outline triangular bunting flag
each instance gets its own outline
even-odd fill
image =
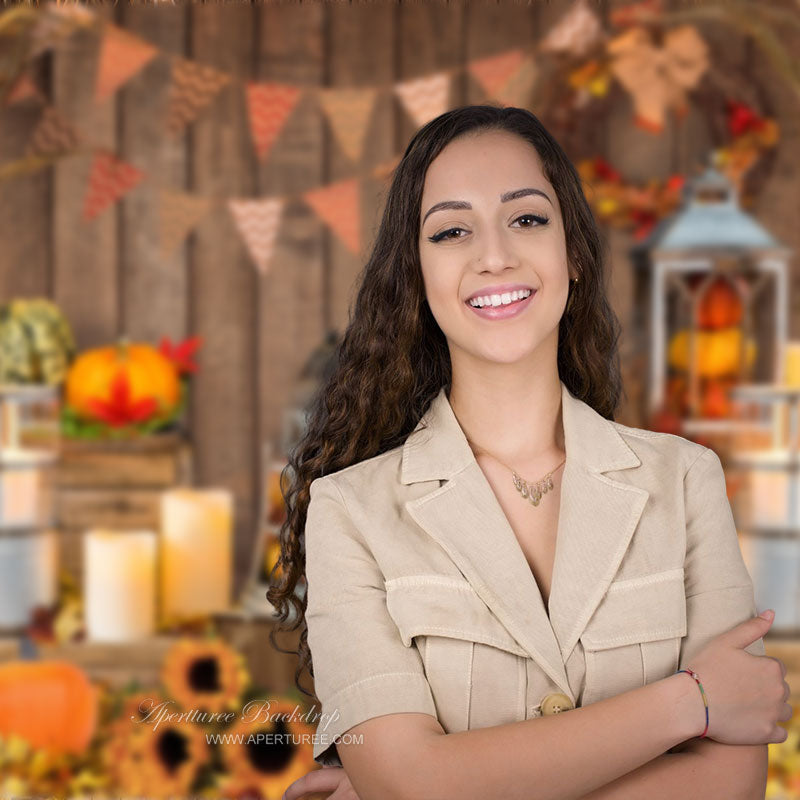
[[[447,110],[449,98],[450,78],[449,73],[441,72],[431,76],[404,82],[395,85],[394,90],[401,100],[404,107],[416,124],[421,127],[429,121]]]
[[[384,180],[390,176],[400,162],[401,156],[397,154],[392,158],[377,165],[371,170],[370,177],[380,180]]]
[[[249,82],[247,86],[247,101],[252,135],[259,160],[264,160],[298,100],[301,93],[300,89],[289,85],[271,82],[261,83]]]
[[[597,44],[601,42],[606,38],[603,29],[603,24],[599,17],[589,5],[587,0],[577,0],[549,32],[540,44],[540,51],[545,52],[565,53],[577,58],[583,58]]]
[[[319,89],[321,105],[326,114],[335,136],[346,155],[354,162],[358,162],[361,157],[365,135],[377,94],[377,88],[346,88],[344,89]]]
[[[265,199],[229,199],[228,204],[237,227],[247,247],[249,253],[260,274],[267,274],[271,260],[284,202],[282,198],[267,198]]]
[[[360,247],[360,216],[358,182],[356,178],[352,178],[305,192],[302,196],[322,220],[327,223],[353,254],[358,255]]]
[[[209,200],[202,196],[162,189],[160,193],[160,252],[162,260],[168,258],[176,248],[207,213],[209,206]]]
[[[523,58],[522,50],[512,50],[502,54],[470,62],[468,67],[470,72],[485,90],[489,96],[495,97],[497,92],[501,90],[510,78],[520,68]]]
[[[529,103],[537,75],[537,69],[533,57],[527,56],[522,62],[516,73],[509,78],[505,85],[496,92],[495,97],[506,105],[525,108]]]
[[[13,85],[8,94],[5,101],[5,106],[10,106],[29,99],[43,100],[44,98],[28,73],[24,71]]]
[[[172,78],[167,125],[167,131],[177,137],[187,124],[195,120],[200,111],[208,105],[214,97],[230,80],[230,76],[211,67],[194,63],[184,59],[176,58],[173,63]]]
[[[158,49],[139,38],[110,23],[105,24],[97,71],[95,91],[95,102],[99,102],[110,96],[122,85],[138,72],[158,54]]]
[[[95,155],[92,165],[84,202],[83,220],[88,221],[94,218],[108,207],[119,199],[142,180],[144,173],[133,166],[116,158],[113,154],[103,151],[99,151]]]
[[[55,107],[46,106],[38,123],[29,141],[26,151],[27,156],[44,155],[57,155],[71,152],[77,149],[81,142],[81,137],[72,125]]]

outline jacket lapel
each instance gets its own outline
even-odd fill
[[[563,474],[557,540],[548,614],[531,569],[500,504],[478,464],[442,388],[403,446],[401,480],[405,485],[422,481],[444,481],[429,493],[404,504],[409,514],[449,555],[471,585],[519,644],[562,691],[572,696],[565,669],[568,658],[617,571],[650,494],[645,489],[614,479],[604,473],[638,466],[641,462],[610,422],[572,394],[561,381],[562,414],[565,436],[566,461]]]

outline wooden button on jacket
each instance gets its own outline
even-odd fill
[[[549,613],[517,538],[470,448],[443,389],[402,446],[312,481],[305,533],[308,638],[318,698],[314,758],[320,764],[341,766],[333,740],[367,718],[398,712],[420,712],[434,715],[447,733],[514,722],[558,710],[562,713],[663,678],[692,663],[693,656],[712,638],[757,614],[751,578],[743,561],[720,460],[714,451],[680,436],[629,427],[606,419],[560,384],[566,451]],[[761,638],[746,650],[764,656]]]

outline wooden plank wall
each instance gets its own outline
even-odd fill
[[[205,338],[189,411],[198,485],[231,487],[236,494],[236,587],[240,587],[249,567],[260,485],[260,442],[278,438],[297,372],[329,327],[344,330],[355,294],[355,285],[380,219],[386,183],[370,180],[362,184],[362,253],[354,258],[298,197],[303,190],[362,172],[402,151],[416,128],[391,93],[392,82],[454,68],[450,105],[485,101],[481,88],[461,69],[468,61],[514,47],[531,48],[559,18],[568,4],[506,2],[435,2],[97,5],[98,13],[172,55],[188,57],[231,73],[235,82],[273,79],[308,87],[265,163],[258,162],[250,139],[243,92],[238,85],[224,90],[183,136],[172,140],[163,130],[171,64],[160,57],[108,101],[94,106],[92,88],[99,41],[94,33],[78,33],[36,64],[36,79],[47,96],[96,145],[104,145],[149,173],[148,180],[88,226],[80,222],[81,202],[91,159],[89,152],[60,161],[54,169],[0,183],[0,297],[48,295],[59,303],[73,323],[81,349],[106,343],[121,334],[156,342],[164,334],[175,340],[196,333]],[[551,128],[574,160],[601,154],[629,179],[661,178],[702,165],[709,148],[722,144],[724,131],[705,111],[710,98],[698,99],[683,125],[670,118],[663,136],[653,136],[631,125],[631,101],[619,86],[613,86],[604,112],[574,128]],[[697,27],[714,48],[714,62],[722,76],[736,70],[753,78],[752,92],[780,122],[783,140],[758,201],[757,215],[784,242],[800,252],[800,228],[794,221],[800,193],[796,158],[800,141],[800,102],[772,72],[766,57],[745,37],[723,26],[703,22]],[[289,194],[270,275],[262,276],[254,269],[221,199]],[[361,164],[353,164],[332,136],[313,91],[314,87],[379,87]],[[207,196],[218,208],[176,252],[162,260],[158,248],[158,196],[163,187]],[[625,324],[632,310],[632,279],[626,252],[632,240],[627,233],[606,228],[612,266],[609,287],[616,310]],[[22,152],[39,112],[28,105],[0,115],[0,163]],[[621,345],[627,376],[641,368],[627,327]],[[529,105],[534,110],[549,88],[548,75],[543,73]],[[800,293],[794,293],[793,337],[800,335]],[[605,20],[618,1],[596,5]],[[619,419],[630,424],[639,423],[624,407]],[[629,390],[628,409],[637,407],[637,396]]]

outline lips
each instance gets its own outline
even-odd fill
[[[534,289],[526,298],[518,300],[506,305],[494,306],[487,306],[479,308],[471,305],[468,301],[464,304],[474,313],[481,318],[488,320],[499,320],[512,318],[522,313],[531,305],[533,300],[537,293]]]

